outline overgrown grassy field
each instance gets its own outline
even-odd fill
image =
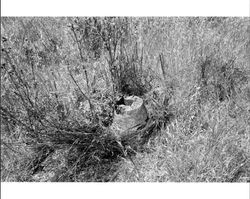
[[[0,108],[1,124],[1,181],[104,182],[250,182],[250,23],[249,18],[217,17],[150,17],[136,18],[130,17],[80,18],[43,18],[1,17],[1,104]],[[113,120],[116,100],[122,95],[137,95],[144,99],[149,115],[148,123],[131,134],[118,140],[110,128]]]

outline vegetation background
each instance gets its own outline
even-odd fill
[[[248,182],[250,175],[249,145],[250,135],[250,60],[249,56],[250,44],[249,34],[250,30],[249,18],[219,17],[162,17],[124,18],[120,17],[60,18],[1,17],[1,173],[1,181],[77,181],[168,182]],[[150,116],[148,124],[137,131],[136,137],[123,137],[120,144],[109,127],[112,123],[116,101],[120,95],[138,95],[144,99]]]

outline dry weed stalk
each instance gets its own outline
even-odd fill
[[[77,45],[81,60],[82,64],[82,67],[85,75],[88,91],[88,95],[90,95],[90,90],[88,74],[86,68],[84,64],[85,60],[82,53],[82,49],[76,33],[75,30],[73,23],[72,25],[71,23],[71,30],[73,33],[75,40],[75,41]],[[80,90],[83,95],[86,96],[89,103],[92,116],[93,117],[94,117],[93,108],[90,98],[85,95],[82,91],[77,83],[73,77],[71,73],[70,74],[70,75],[73,80],[77,86]]]

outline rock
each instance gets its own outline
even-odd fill
[[[139,126],[145,124],[148,117],[148,115],[144,102],[140,97],[134,96],[128,96],[130,97],[125,97],[124,100],[125,105],[120,105],[118,106],[119,112],[115,113],[113,123],[111,127],[112,132],[119,138],[123,135],[127,133],[137,129],[138,127]]]

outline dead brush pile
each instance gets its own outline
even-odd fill
[[[6,91],[2,94],[1,113],[1,125],[4,129],[1,140],[2,144],[2,153],[6,154],[13,153],[19,149],[16,143],[22,146],[23,154],[27,149],[30,153],[20,161],[13,159],[18,166],[9,167],[4,165],[2,179],[8,181],[92,181],[110,181],[114,180],[119,162],[122,158],[127,158],[143,148],[143,144],[146,143],[156,130],[158,124],[152,120],[132,136],[126,136],[122,137],[120,143],[107,127],[104,127],[100,119],[101,117],[98,111],[91,122],[86,122],[85,116],[76,111],[65,108],[56,97],[40,94],[38,103],[34,103],[32,94],[26,91],[26,85],[32,84],[25,80],[25,79],[15,66],[13,66],[13,73],[9,74],[8,73],[11,87],[5,87]],[[53,177],[45,177],[50,171],[54,173]],[[53,162],[53,156],[59,153],[59,157]],[[33,178],[38,174],[45,175],[38,179]],[[65,159],[65,163],[61,166],[56,161],[62,162]],[[6,65],[6,71],[10,66]],[[18,83],[21,87],[15,87]],[[14,82],[15,79],[20,82]],[[6,155],[2,158],[8,158]]]
[[[125,158],[136,153],[141,146],[148,141],[158,127],[158,125],[154,120],[150,120],[146,126],[142,126],[133,136],[124,136],[118,141],[108,128],[104,126],[109,126],[112,119],[109,113],[103,114],[105,107],[98,111],[90,106],[90,111],[83,114],[73,106],[67,106],[58,94],[58,89],[55,82],[50,78],[49,86],[46,83],[36,64],[40,62],[37,50],[32,45],[27,47],[23,54],[14,51],[15,46],[5,38],[2,42],[2,55],[1,60],[2,64],[1,81],[1,105],[0,109],[2,134],[1,143],[2,162],[7,163],[2,165],[2,179],[6,181],[112,181],[115,176],[115,172],[121,158]],[[53,177],[43,177],[38,179],[34,179],[34,175],[50,173],[54,173]],[[140,59],[136,55],[136,60],[129,58],[123,63],[130,64],[134,63]],[[106,101],[111,110],[113,105],[106,99],[100,99]],[[16,156],[21,149],[22,159]],[[103,122],[103,117],[108,120],[106,125]],[[10,158],[8,154],[13,154],[14,158]],[[95,100],[88,99],[89,104]],[[61,163],[64,159],[64,164],[60,165],[57,161]],[[59,158],[53,157],[59,154]],[[75,80],[73,74],[71,79]],[[127,79],[124,75],[123,79]],[[15,165],[10,167],[7,165]]]
[[[151,138],[158,128],[156,121],[150,120],[146,126],[129,136],[123,136],[120,143],[113,134],[106,128],[97,123],[85,124],[80,125],[72,121],[65,121],[56,123],[55,121],[47,121],[46,126],[40,126],[46,122],[40,120],[40,125],[37,126],[35,131],[27,127],[24,122],[16,124],[16,128],[19,127],[23,129],[22,133],[25,133],[24,145],[33,151],[31,156],[27,159],[24,170],[26,170],[26,181],[32,180],[32,176],[44,170],[49,171],[45,162],[52,157],[54,153],[59,153],[56,151],[64,151],[65,164],[54,181],[111,181],[115,172],[115,165],[118,165],[121,158],[127,158],[143,148],[142,146]],[[1,108],[1,117],[5,120],[9,120],[14,122],[19,120],[2,107]],[[114,168],[109,173],[110,168]],[[56,171],[54,167],[52,171]],[[6,141],[2,140],[3,144]],[[10,150],[6,148],[3,150]],[[92,171],[93,175],[90,174]]]

